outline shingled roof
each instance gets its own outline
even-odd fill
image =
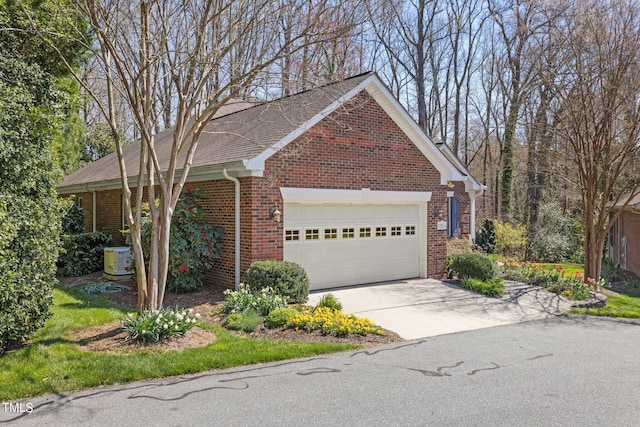
[[[343,106],[348,101],[364,90],[385,110],[405,134],[430,161],[441,174],[441,183],[445,185],[449,181],[463,181],[467,191],[474,190],[478,195],[485,189],[469,173],[450,151],[440,149],[434,144],[372,71],[351,78],[269,102],[249,107],[241,103],[227,106],[219,111],[219,115],[208,123],[200,137],[189,174],[189,180],[198,181],[202,180],[221,179],[225,169],[237,176],[262,176],[266,159],[320,121]],[[119,165],[116,153],[112,153],[67,176],[58,186],[58,193],[63,194],[121,188]],[[156,135],[155,141],[156,151],[162,170],[168,166],[174,128],[170,128]],[[122,148],[130,185],[134,185],[138,170],[140,141]],[[185,153],[181,153],[177,164],[182,166]]]
[[[246,162],[261,154],[309,121],[375,73],[369,72],[345,80],[247,108],[247,104],[232,105],[220,111],[217,117],[211,120],[201,135],[191,168],[230,164],[236,162]],[[59,192],[79,191],[79,186],[93,187],[102,182],[112,182],[120,179],[120,175],[117,154],[112,153],[68,175],[58,186]],[[174,127],[156,134],[155,145],[162,169],[166,170],[169,160]],[[128,174],[130,178],[137,176],[139,160],[139,141],[122,148]],[[177,165],[181,165],[186,153],[182,153]],[[239,111],[224,114],[235,108],[243,108]]]

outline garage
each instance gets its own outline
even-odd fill
[[[424,277],[425,251],[426,241],[423,228],[426,203],[404,203],[399,201],[394,203],[375,203],[369,199],[369,203],[360,201],[349,203],[286,203],[284,211],[284,259],[298,263],[304,267],[309,276],[312,290],[354,285],[408,278]]]

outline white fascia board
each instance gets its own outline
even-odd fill
[[[247,169],[257,172],[257,176],[262,176],[265,166],[266,160],[314,126],[334,111],[343,104],[355,96],[360,92],[371,82],[378,78],[373,74],[342,96],[328,106],[275,144],[265,150],[257,156],[245,162]]]
[[[246,169],[244,162],[239,161],[218,165],[192,167],[189,172],[186,182],[198,182],[224,179],[223,170],[226,168],[228,172],[233,172],[234,176],[239,177],[245,177],[252,176],[251,172]],[[67,186],[57,188],[58,194],[74,194],[83,192],[102,191],[122,188],[122,183],[120,178],[108,180]],[[127,177],[130,188],[137,188],[137,175]],[[176,182],[181,176],[181,171],[177,171],[175,178]],[[145,179],[145,186],[147,182]]]
[[[280,187],[281,194],[285,203],[325,203],[348,204],[368,203],[373,204],[388,204],[417,203],[430,202],[432,193],[430,192],[396,191],[372,191],[366,188],[359,190],[329,189],[295,188],[285,187]]]
[[[441,184],[446,185],[447,181],[462,181],[465,177],[449,160],[427,136],[414,120],[390,92],[386,86],[377,79],[366,80],[367,85],[366,89],[373,98],[383,109],[441,174]]]
[[[482,195],[487,188],[487,186],[481,184],[477,181],[470,175],[465,178],[464,182],[465,184],[465,191],[471,194],[472,192],[476,196]]]

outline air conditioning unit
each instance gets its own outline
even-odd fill
[[[133,262],[133,256],[130,247],[106,247],[104,250],[104,277],[112,280],[119,278],[131,276],[131,269]]]

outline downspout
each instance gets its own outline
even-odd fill
[[[240,274],[241,270],[240,263],[240,217],[240,181],[235,177],[230,176],[227,172],[226,168],[223,169],[223,174],[226,179],[234,182],[235,186],[235,206],[234,210],[235,214],[235,226],[234,230],[235,240],[235,284],[236,290],[240,282]]]
[[[93,191],[92,192],[92,232],[96,232],[97,230],[97,211],[96,213],[97,207],[97,195],[95,190]]]

